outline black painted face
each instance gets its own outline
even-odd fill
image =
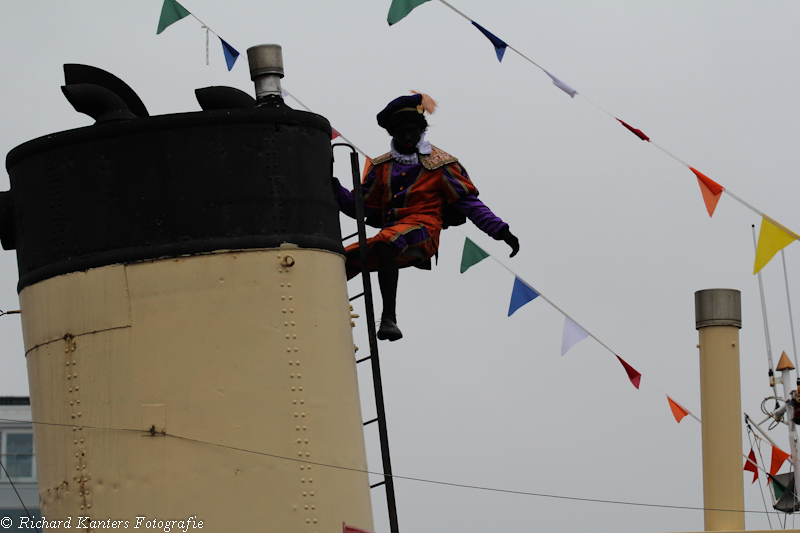
[[[413,154],[417,150],[416,146],[421,139],[422,131],[421,127],[416,122],[403,122],[394,129],[392,137],[395,150],[402,154]]]

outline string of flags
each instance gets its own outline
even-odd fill
[[[193,14],[175,0],[164,0],[156,34],[160,34],[169,26],[190,15],[199,21],[206,30],[207,38],[209,32],[218,37],[221,43],[228,71],[232,69],[240,53],[236,50],[220,36]],[[208,58],[208,37],[205,45],[207,46],[206,53]]]
[[[687,164],[652,141],[645,133],[623,121],[589,100],[594,105],[617,120],[620,124],[640,139],[648,142],[691,170],[697,177],[704,203],[708,212],[712,217],[723,191],[762,217],[762,225],[758,241],[754,274],[761,270],[779,251],[795,240],[800,240],[798,235],[744,201],[696,169]],[[461,274],[487,257],[491,257],[515,276],[509,308],[508,317],[539,296],[564,315],[565,319],[562,335],[561,356],[565,355],[575,344],[590,336],[615,356],[624,369],[631,384],[638,390],[642,379],[642,374],[550,301],[501,262],[486,252],[466,237],[462,255]],[[228,70],[232,69],[240,54],[231,45],[175,0],[164,0],[156,34],[162,33],[169,26],[188,16],[194,17],[207,31],[212,33],[220,39]],[[438,0],[466,19],[482,33],[494,46],[498,61],[502,62],[505,52],[509,48],[540,69],[550,78],[555,86],[573,98],[579,93],[572,87],[558,78],[529,58],[443,0]],[[408,15],[413,9],[430,0],[392,0],[388,20],[390,26]],[[700,422],[699,418],[664,392],[675,421],[680,423],[687,415]],[[769,475],[770,480],[790,455],[773,446],[772,462]],[[754,472],[754,482],[758,476],[758,468],[752,448],[743,470]],[[343,533],[370,533],[364,530],[343,524]],[[348,139],[332,127],[332,140],[340,137],[352,145]],[[294,96],[284,89],[284,96],[290,96],[309,112],[309,108]],[[365,153],[356,147],[359,153],[370,159]]]
[[[643,131],[628,124],[597,104],[582,95],[589,102],[616,120],[624,127],[640,139],[649,143],[693,172],[698,181],[705,206],[711,217],[723,192],[757,214],[762,219],[753,274],[758,273],[778,252],[796,240],[800,240],[800,236],[768,216],[685,162],[654,142]],[[571,86],[558,78],[500,38],[444,0],[438,0],[444,5],[467,20],[483,34],[491,43],[495,50],[498,60],[502,62],[506,49],[510,49],[540,69],[550,78],[555,86],[573,98],[580,93]],[[395,24],[408,15],[411,11],[429,0],[392,0],[388,18],[389,25]]]
[[[641,373],[623,359],[596,337],[587,331],[557,306],[521,278],[503,263],[492,256],[468,238],[465,238],[460,268],[461,274],[484,259],[490,257],[514,275],[514,283],[508,313],[509,317],[526,304],[540,297],[565,316],[565,321],[562,336],[561,355],[565,355],[570,348],[582,340],[590,336],[615,356],[623,367],[629,380],[635,388],[639,389],[642,377]],[[653,384],[653,386],[666,396],[670,410],[677,423],[681,422],[687,415],[700,422],[698,417]],[[340,137],[355,148],[366,158],[364,170],[365,176],[370,166],[370,157],[334,128],[332,138]],[[284,97],[290,96],[307,111],[314,112],[294,95],[283,88]]]
[[[785,461],[791,457],[791,455],[772,444],[765,441],[757,435],[754,435],[759,442],[763,441],[770,445],[772,450],[770,461],[770,465],[769,472],[758,464],[754,450],[751,443],[750,451],[746,458],[743,471],[752,472],[753,476],[751,484],[758,480],[760,469],[767,475],[767,483],[774,482],[780,490],[785,492],[789,489],[779,482],[775,477]],[[759,447],[759,456],[760,454],[760,445]]]
[[[562,334],[561,356],[565,355],[573,346],[586,338],[591,337],[615,356],[623,368],[631,384],[638,390],[642,379],[642,374],[587,330],[540,292],[520,277],[499,260],[484,250],[470,239],[465,237],[460,268],[462,274],[473,266],[490,257],[515,276],[511,295],[508,314],[509,317],[525,305],[538,298],[543,299],[565,316]],[[699,422],[699,418],[654,385],[654,387],[666,396],[670,410],[676,420],[679,424],[685,416],[690,416]]]

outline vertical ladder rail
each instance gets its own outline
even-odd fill
[[[385,488],[391,533],[399,533],[395,496],[390,455],[381,376],[378,349],[378,342],[375,329],[375,321],[372,289],[368,262],[369,252],[366,242],[366,231],[362,189],[359,168],[358,152],[351,144],[337,143],[332,146],[347,146],[352,150],[350,155],[358,234],[362,281],[363,281],[367,326],[370,349],[370,358],[373,376],[373,381],[376,410],[384,476],[384,482],[373,486],[383,484]]]

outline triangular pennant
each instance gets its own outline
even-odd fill
[[[565,355],[570,348],[582,340],[586,338],[589,334],[580,326],[567,316],[565,314],[565,320],[562,335],[562,341],[561,356]]]
[[[754,268],[754,274],[758,273],[775,255],[779,251],[795,240],[794,236],[789,234],[766,218],[765,216],[762,221],[757,247]]]
[[[748,459],[745,463],[743,470],[753,472],[754,475],[751,484],[755,482],[758,478],[758,469],[757,464],[756,457],[752,448],[749,454]]]
[[[637,390],[639,389],[641,378],[641,374],[637,371],[620,357],[615,354],[615,355],[623,366],[631,382]]]
[[[343,525],[343,533],[374,533],[365,529],[364,529],[346,525],[347,524],[343,522],[342,527]]]
[[[164,0],[158,26],[157,33],[158,34],[162,33],[167,27],[187,16],[192,14],[175,0]]]
[[[578,94],[576,90],[556,77],[551,74],[547,70],[543,71],[552,79],[554,85],[569,95],[573,98],[577,94]]]
[[[387,21],[390,26],[400,21],[406,16],[415,8],[429,0],[393,0],[388,13]]]
[[[340,133],[334,128],[330,128],[332,129],[332,133],[331,140],[333,140],[340,136]]]
[[[532,289],[519,278],[515,277],[509,308],[508,316],[510,316],[520,308],[540,295]]]
[[[489,256],[490,255],[468,238],[466,238],[464,244],[461,263],[460,272],[463,273],[472,266],[473,266]]]
[[[501,39],[496,36],[474,21],[472,23],[482,34],[488,38],[495,48],[496,54],[500,62],[501,62],[507,47],[507,44]]]
[[[772,453],[770,471],[770,478],[772,478],[778,471],[784,462],[790,455],[777,447],[773,446]]]
[[[713,216],[714,211],[724,189],[723,187],[709,178],[699,171],[692,167],[689,167],[696,176],[700,187],[704,202],[706,206],[709,216]]]
[[[631,126],[625,122],[619,119],[617,119],[624,127],[633,133],[643,141],[650,141],[650,138],[640,130]]]
[[[237,59],[240,54],[230,45],[226,41],[220,37],[226,62],[229,72],[233,67]]]
[[[668,402],[673,415],[679,424],[683,418],[689,414],[688,410],[667,396]]]

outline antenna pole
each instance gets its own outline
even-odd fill
[[[790,457],[795,474],[794,479],[794,489],[795,499],[800,493],[800,479],[798,466],[800,466],[797,457],[797,429],[793,419],[795,418],[794,408],[787,409],[784,415],[785,416],[789,431]],[[781,370],[781,380],[783,387],[785,397],[785,401],[789,404],[789,400],[793,398],[793,389],[791,381],[791,364],[786,368]]]
[[[793,349],[795,361],[795,367],[800,369],[800,364],[798,364],[798,359],[794,328],[793,323],[792,307],[791,304],[787,270],[784,250],[781,249],[782,260],[783,266],[786,290],[788,308],[789,314],[791,334],[792,334]],[[798,390],[800,390],[800,374],[798,374],[797,380]]]
[[[766,310],[761,271],[757,273],[759,286],[763,320],[769,368],[769,380],[775,397],[778,397],[774,374],[774,367],[771,348],[771,344]],[[757,252],[757,244],[754,225],[751,225],[754,245],[754,248]]]

